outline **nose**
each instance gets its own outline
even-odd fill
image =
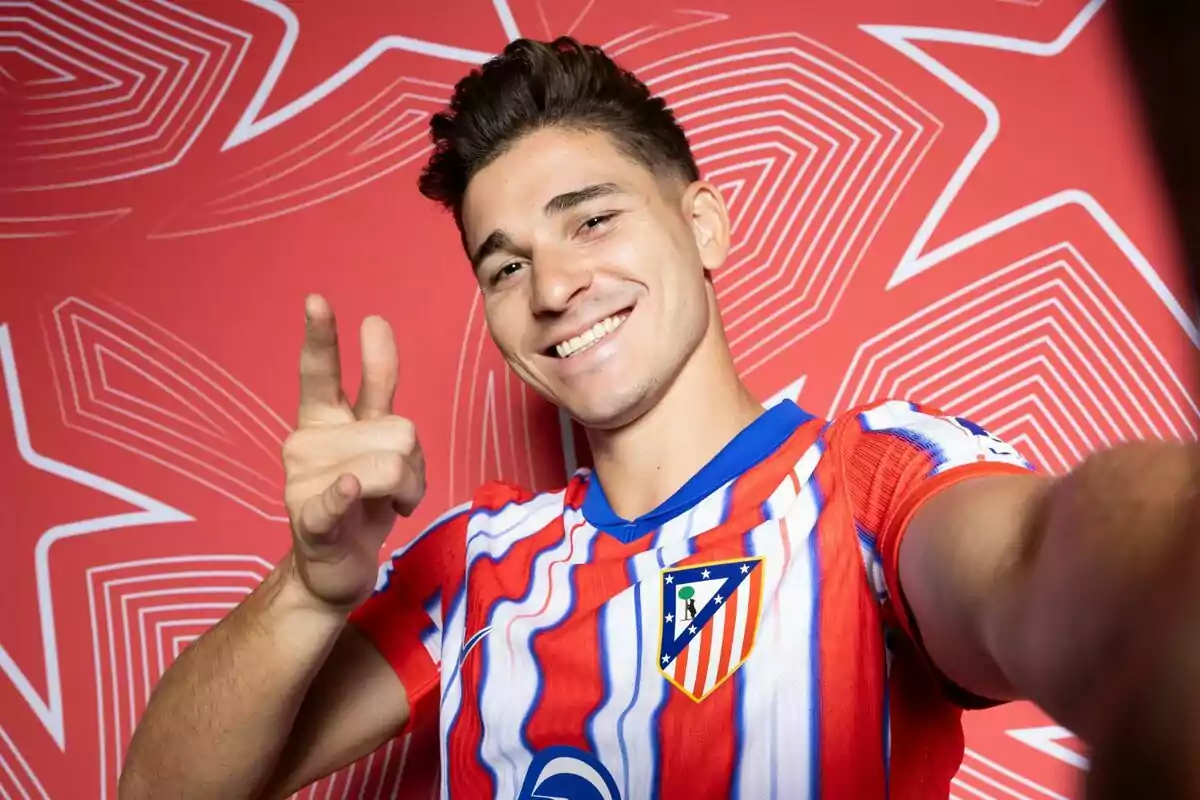
[[[591,285],[593,277],[591,269],[579,263],[578,259],[552,254],[535,255],[532,267],[532,293],[531,304],[533,312],[538,315],[554,315],[563,313],[569,308],[573,299],[585,292]]]

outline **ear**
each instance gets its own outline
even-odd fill
[[[723,266],[729,252],[730,240],[730,223],[727,206],[719,189],[708,181],[695,181],[687,188],[681,200],[684,218],[689,222],[701,260],[706,270],[714,271]]]

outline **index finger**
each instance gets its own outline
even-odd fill
[[[336,321],[331,307],[323,297],[314,294],[307,297],[305,302],[306,332],[300,360],[300,410],[317,406],[342,406],[343,400]]]

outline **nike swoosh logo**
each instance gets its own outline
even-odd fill
[[[467,656],[474,647],[492,630],[492,626],[487,626],[474,633],[463,645],[458,661],[460,666],[464,662]]]

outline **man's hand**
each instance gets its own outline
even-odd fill
[[[1180,516],[1183,534],[1155,577],[1155,583],[1134,600],[1142,623],[1134,635],[1137,656],[1126,669],[1111,676],[1104,693],[1115,700],[1093,751],[1093,767],[1087,780],[1088,800],[1120,800],[1127,797],[1200,798],[1200,650],[1200,473],[1193,482],[1191,509]]]
[[[398,356],[391,327],[380,317],[368,317],[361,325],[362,381],[353,407],[342,390],[336,322],[330,305],[315,294],[306,299],[306,335],[300,359],[300,405],[297,429],[283,446],[283,459],[286,475],[285,499],[293,534],[293,567],[315,600],[327,606],[348,612],[364,600],[374,586],[378,565],[378,552],[399,514],[410,515],[425,493],[425,463],[413,422],[391,413],[398,376]]]

